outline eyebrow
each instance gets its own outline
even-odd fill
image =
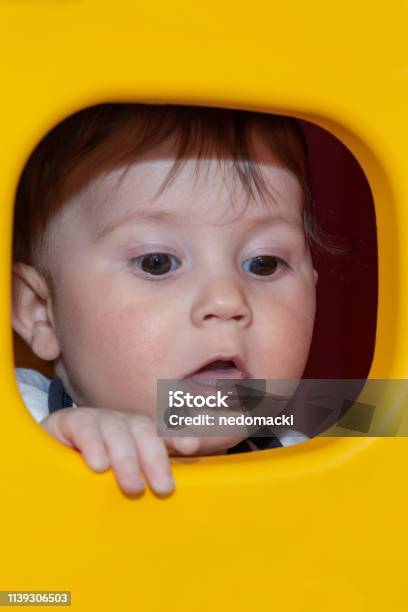
[[[174,222],[178,216],[172,211],[159,210],[155,211],[151,210],[139,210],[133,211],[125,216],[114,219],[98,230],[94,241],[98,241],[118,228],[133,222],[140,221],[159,221]]]
[[[95,242],[100,240],[120,227],[127,225],[133,222],[142,221],[170,222],[175,224],[179,219],[179,214],[174,211],[161,210],[139,209],[124,216],[112,220],[102,227],[98,229],[95,238]],[[271,215],[267,216],[264,214],[255,216],[248,220],[252,226],[269,222],[277,224],[281,223],[298,229],[304,231],[302,220],[289,219],[281,215]]]

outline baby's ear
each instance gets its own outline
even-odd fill
[[[12,305],[13,323],[13,328],[31,348],[34,353],[42,360],[55,360],[60,353],[59,344],[55,334],[50,293],[44,277],[32,266],[20,262],[13,265]]]

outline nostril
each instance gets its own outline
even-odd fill
[[[205,321],[210,320],[215,318],[216,319],[231,319],[238,321],[244,320],[245,316],[240,314],[241,315],[225,316],[218,315],[212,314],[208,314],[203,317],[204,322]]]

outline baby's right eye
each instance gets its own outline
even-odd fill
[[[176,257],[168,254],[159,252],[157,253],[148,253],[132,259],[132,263],[135,263],[147,276],[162,276],[179,267],[181,264],[180,260]]]

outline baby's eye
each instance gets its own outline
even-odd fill
[[[243,271],[249,272],[256,275],[263,276],[268,276],[272,275],[281,267],[287,265],[285,261],[280,258],[276,256],[268,255],[258,255],[260,256],[253,257],[245,261],[242,265]]]
[[[132,263],[134,263],[146,274],[154,276],[160,276],[164,275],[180,266],[181,264],[180,260],[174,256],[164,253],[149,253],[132,259]]]

